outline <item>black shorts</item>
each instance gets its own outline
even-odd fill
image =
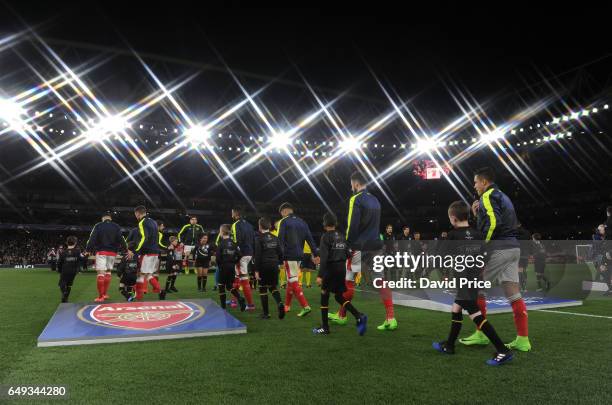
[[[200,268],[209,268],[210,266],[210,258],[197,258],[195,262],[195,267]]]
[[[121,277],[120,279],[120,283],[124,284],[126,286],[132,286],[136,284],[137,276],[137,274],[133,272],[124,272]]]
[[[305,269],[314,270],[316,267],[312,260],[312,255],[310,254],[305,254],[301,262],[300,263],[300,269]]]
[[[343,260],[343,262],[335,262],[327,264],[327,274],[323,277],[321,287],[322,289],[334,294],[346,292],[345,280],[346,276],[346,264]]]
[[[171,260],[173,259],[166,261],[166,269],[168,273],[179,272],[182,270],[182,260]],[[174,270],[173,267],[178,267]]]
[[[260,285],[265,286],[269,286],[274,287],[278,285],[279,273],[279,266],[276,264],[262,264],[259,273],[260,281]]]
[[[480,289],[476,288],[468,287],[459,287],[461,278],[467,279],[471,281],[475,278],[480,281],[482,280],[482,269],[467,269],[462,272],[454,272],[454,276],[457,284],[456,301],[473,301],[477,300]]]
[[[60,278],[59,283],[61,284],[72,285],[78,271],[62,271],[60,274]]]
[[[535,273],[543,274],[545,272],[546,262],[537,262],[537,260],[534,264],[534,267]]]
[[[528,258],[526,257],[521,257],[519,260],[518,267],[521,268],[527,268],[528,264]]]
[[[227,291],[232,290],[235,277],[236,277],[235,264],[221,264],[219,267],[219,274],[218,281],[219,285],[224,285]]]

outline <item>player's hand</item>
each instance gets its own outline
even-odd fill
[[[130,250],[128,250],[127,253],[127,258],[128,260],[132,260],[134,256],[134,253]]]
[[[480,206],[480,202],[479,200],[476,200],[472,203],[472,207],[471,207],[473,215],[476,216],[477,216],[477,212]]]
[[[313,260],[312,258],[313,264],[318,265],[320,262],[320,257],[316,256],[318,257],[314,257]]]
[[[256,280],[260,280],[259,272],[257,270],[255,273],[255,278]]]
[[[322,284],[322,279],[321,277],[317,277],[316,280],[316,282],[317,286],[321,286]]]

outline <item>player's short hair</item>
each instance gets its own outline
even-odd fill
[[[292,204],[288,202],[285,202],[281,204],[278,210],[280,214],[283,210],[288,209],[289,209],[293,211],[294,209]]]
[[[539,233],[534,233],[533,236],[534,239],[537,240],[541,240],[542,238],[541,234]]]
[[[336,227],[337,225],[337,218],[335,214],[329,212],[324,214],[323,219],[323,225],[326,227]]]
[[[493,169],[489,167],[484,167],[477,169],[474,174],[474,175],[484,179],[492,183],[495,181],[495,173]]]
[[[367,182],[364,176],[361,172],[357,171],[356,171],[352,173],[350,179],[353,182],[355,182],[361,185],[365,185],[368,183]]]
[[[169,242],[172,243],[174,241],[178,240],[178,237],[176,236],[170,236],[169,238]]]
[[[112,214],[109,212],[105,212],[101,217],[102,220],[106,219],[104,218],[108,218],[112,219]]]
[[[140,205],[134,208],[134,212],[140,214],[145,215],[147,212],[146,206]]]
[[[72,236],[67,237],[66,242],[67,245],[72,246],[76,245],[78,241],[78,238],[76,236],[70,235]]]
[[[164,221],[160,220],[157,220],[156,222],[158,226],[158,227],[162,226],[166,226],[165,225]]]
[[[197,216],[193,215],[191,215],[190,217],[189,215],[189,220],[194,219],[198,220],[196,219],[198,219]]]
[[[228,224],[222,224],[220,228],[220,233],[224,236],[229,235],[230,233],[230,225]]]
[[[264,230],[269,230],[271,227],[271,221],[269,217],[267,217],[263,216],[265,217],[261,217],[258,222],[259,223],[259,227]]]
[[[456,201],[451,203],[448,209],[449,215],[454,217],[460,221],[464,221],[468,220],[469,216],[470,208],[465,202],[461,201]]]
[[[403,230],[404,230],[408,229],[409,231],[410,227],[409,225],[404,225],[402,229]]]
[[[387,224],[385,227],[385,229],[389,227],[392,227],[393,229],[393,225],[391,224]]]
[[[242,215],[243,209],[242,207],[238,206],[234,206],[231,210],[240,216]]]

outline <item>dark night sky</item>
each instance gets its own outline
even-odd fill
[[[2,12],[1,26],[6,32],[24,27],[15,14],[34,27],[46,38],[126,49],[128,44],[138,51],[195,62],[220,64],[210,45],[214,46],[232,68],[266,76],[298,81],[294,63],[315,86],[342,91],[351,88],[351,94],[384,101],[368,71],[365,61],[404,98],[419,96],[421,105],[428,109],[446,108],[437,101],[446,94],[440,78],[452,79],[464,85],[480,100],[509,93],[513,100],[530,97],[529,91],[516,92],[542,80],[540,76],[551,77],[610,54],[606,23],[598,20],[596,10],[572,10],[572,14],[554,15],[549,9],[523,8],[511,14],[491,11],[489,15],[457,7],[438,10],[407,10],[382,8],[378,14],[371,4],[369,9],[274,9],[214,8],[179,2],[156,7],[154,3],[112,2],[47,3],[42,4],[19,2],[13,5],[12,11]],[[593,83],[605,83],[611,70],[609,60],[588,67],[588,78]],[[576,78],[572,73],[561,76],[556,86],[565,85]],[[546,90],[535,86],[536,97],[542,97]]]

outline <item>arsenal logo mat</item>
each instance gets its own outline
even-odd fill
[[[222,309],[210,299],[197,300],[135,302],[92,304],[84,304],[68,303],[60,305],[38,339],[38,347],[154,340],[241,333],[246,333],[246,326]]]

